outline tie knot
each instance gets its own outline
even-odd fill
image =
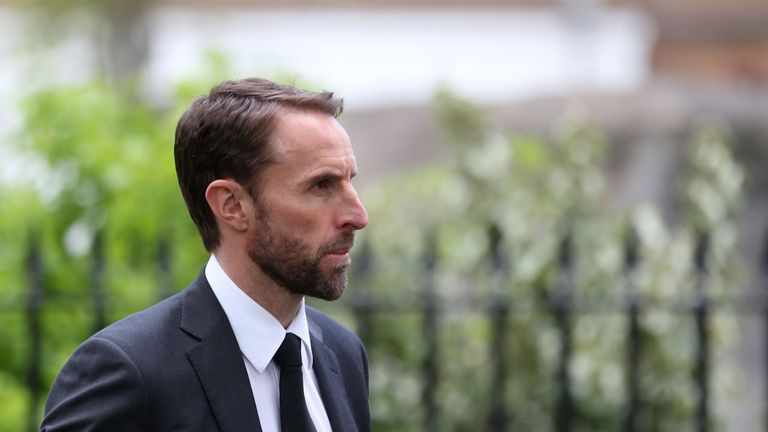
[[[287,333],[281,345],[278,349],[273,359],[279,367],[299,367],[302,365],[301,352],[301,341],[299,337],[292,333]]]

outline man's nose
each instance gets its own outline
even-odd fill
[[[361,201],[357,192],[351,185],[345,192],[344,195],[339,224],[342,230],[353,231],[364,229],[368,224],[368,216],[366,208]]]

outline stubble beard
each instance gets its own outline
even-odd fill
[[[347,284],[347,263],[335,266],[325,273],[321,267],[322,258],[331,251],[341,248],[353,246],[354,232],[342,232],[324,245],[313,255],[309,254],[310,246],[301,239],[278,232],[271,225],[268,217],[262,208],[257,216],[261,225],[250,242],[248,253],[252,261],[273,281],[291,293],[313,297],[329,301],[337,300],[345,291]]]

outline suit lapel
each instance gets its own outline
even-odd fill
[[[222,431],[226,432],[245,431],[262,431],[248,376],[234,334],[223,310],[214,295],[203,274],[187,289],[182,299],[181,329],[197,338],[199,342],[188,351],[187,355],[201,383],[215,417]]]
[[[348,401],[336,354],[325,345],[322,340],[322,330],[310,319],[310,333],[313,355],[313,367],[318,383],[321,397],[332,428],[334,432],[355,431],[354,426],[355,422],[349,407]]]

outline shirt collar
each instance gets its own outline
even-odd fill
[[[305,302],[302,297],[298,313],[286,330],[278,320],[259,304],[244,293],[223,270],[213,254],[205,267],[205,275],[215,295],[225,312],[232,328],[238,344],[242,353],[259,372],[263,372],[280,346],[287,332],[294,333],[301,339],[306,360],[304,368],[312,369],[313,358],[305,309]]]

